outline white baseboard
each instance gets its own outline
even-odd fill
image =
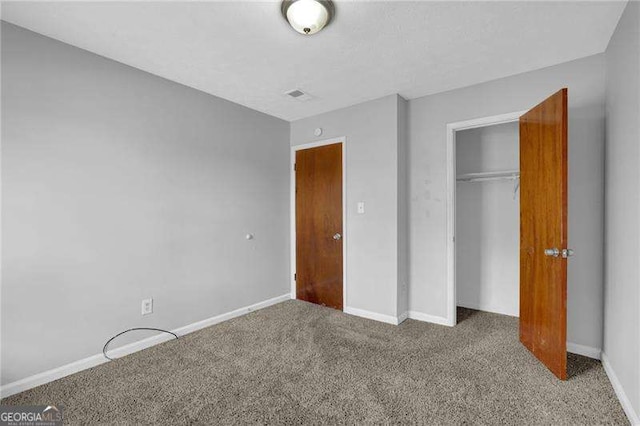
[[[601,356],[604,369],[620,402],[627,417],[631,424],[636,426],[640,425],[640,416],[636,413],[617,376],[610,363],[606,353],[602,352]]]
[[[415,311],[409,311],[409,318],[412,319],[425,322],[448,326],[455,326],[448,318],[432,315],[427,314]]]
[[[101,353],[28,377],[5,385],[0,387],[0,397],[4,398],[64,377],[99,365],[108,362]],[[290,293],[248,306],[172,330],[177,335],[182,336],[190,333],[246,314],[290,299]],[[165,333],[161,333],[108,351],[109,357],[116,358],[131,354],[169,340],[174,339],[174,337]]]
[[[599,360],[601,359],[601,349],[587,346],[569,342],[566,343],[567,352],[568,352],[580,355]]]
[[[361,309],[349,307],[348,306],[343,309],[343,312],[348,314],[365,318],[377,321],[383,322],[394,325],[398,325],[400,323],[399,318],[389,315],[377,313]]]
[[[400,324],[406,320],[409,316],[409,312],[407,311],[398,316],[398,324]]]
[[[226,313],[185,326],[174,330],[175,334],[181,335],[188,334],[195,331],[244,315],[253,311],[259,310],[291,299],[289,293],[270,299]]]
[[[4,398],[24,391],[50,382],[75,373],[94,367],[109,361],[101,354],[88,357],[47,371],[33,375],[29,377],[4,385],[0,387],[0,397]]]

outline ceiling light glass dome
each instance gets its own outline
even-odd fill
[[[314,34],[320,31],[329,23],[333,16],[334,12],[334,8],[333,3],[329,0],[284,0],[281,7],[282,13],[285,18],[296,31],[302,34],[309,35]]]

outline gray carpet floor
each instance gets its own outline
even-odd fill
[[[494,424],[629,424],[599,361],[573,355],[569,356],[570,379],[565,382],[559,381],[518,342],[517,318],[463,309],[459,309],[459,324],[453,328],[408,320],[398,327],[347,315],[334,310],[298,301],[288,301],[283,303],[228,321],[5,399],[2,404],[62,404],[65,408],[65,424],[119,423],[124,424],[324,424],[349,423]]]

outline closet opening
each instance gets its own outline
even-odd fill
[[[448,207],[447,248],[448,324],[452,326],[457,324],[458,307],[519,317],[520,299],[520,164],[519,118],[527,111],[517,111],[511,113],[447,124],[447,203]]]
[[[517,317],[519,316],[519,250],[520,228],[519,179],[519,122],[509,122],[457,131],[455,137],[455,165],[456,169],[455,210],[455,246],[456,306]]]

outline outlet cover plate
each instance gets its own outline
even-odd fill
[[[141,313],[144,317],[144,315],[148,315],[153,313],[153,300],[154,299],[150,298],[148,299],[144,299],[142,300],[141,309]]]

